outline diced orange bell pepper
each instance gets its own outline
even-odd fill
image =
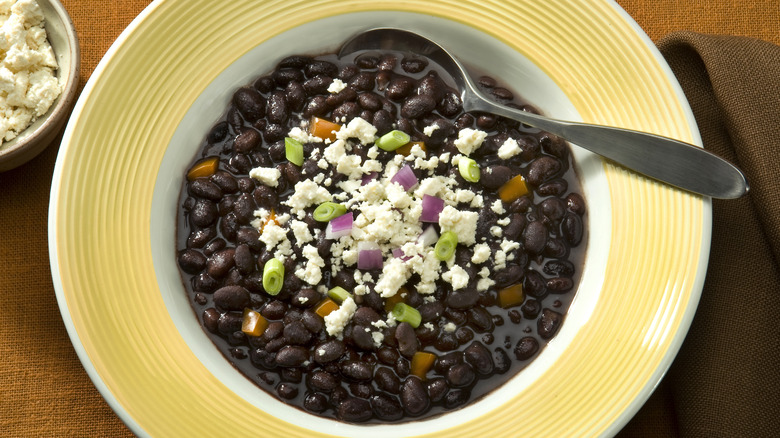
[[[413,356],[411,362],[410,369],[410,373],[418,377],[425,381],[427,372],[431,369],[436,359],[436,355],[432,353],[421,351],[417,351]]]
[[[323,318],[339,308],[339,306],[336,302],[329,298],[325,298],[319,303],[315,306],[314,312],[319,315]]]
[[[427,152],[424,142],[410,142],[396,149],[395,152],[404,156],[408,156],[411,152],[412,148],[416,145],[420,146],[421,149],[425,152]]]
[[[190,181],[203,177],[209,177],[214,174],[217,170],[219,161],[218,157],[210,157],[205,159],[198,162],[194,165],[190,169],[187,174],[187,179]]]
[[[310,121],[309,128],[309,133],[314,136],[327,140],[334,141],[336,140],[336,133],[341,129],[341,125],[329,121],[315,116],[313,116]]]
[[[524,295],[522,285],[523,284],[519,283],[500,290],[498,293],[498,299],[499,305],[503,308],[508,308],[522,304],[524,300]]]
[[[408,295],[408,291],[403,285],[397,292],[396,294],[390,297],[386,298],[384,307],[386,312],[391,312],[393,308],[394,308],[396,304],[404,302],[404,298]]]
[[[240,329],[247,335],[255,337],[261,336],[268,326],[269,324],[268,320],[259,313],[246,307],[243,314],[242,328]]]
[[[505,203],[509,203],[529,193],[530,192],[526,182],[522,175],[517,175],[511,179],[499,188],[498,191],[499,198]]]

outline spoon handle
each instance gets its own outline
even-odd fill
[[[738,168],[727,161],[699,147],[670,138],[648,133],[619,128],[550,119],[530,113],[490,102],[475,99],[469,102],[464,102],[464,107],[469,106],[469,110],[485,111],[510,118],[551,133],[646,176],[691,192],[722,199],[734,199],[743,196],[750,189],[745,176]]]

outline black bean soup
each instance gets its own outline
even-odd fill
[[[576,288],[584,256],[584,203],[567,144],[554,136],[488,113],[464,113],[458,94],[425,58],[394,52],[364,52],[339,61],[335,56],[293,56],[283,59],[273,72],[236,91],[223,119],[210,130],[186,177],[179,205],[178,262],[193,307],[206,332],[230,362],[256,384],[285,403],[317,415],[349,422],[402,422],[442,414],[483,397],[529,364],[560,328]],[[496,100],[534,113],[492,78],[483,75],[478,85]]]

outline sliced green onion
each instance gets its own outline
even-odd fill
[[[393,308],[392,313],[395,319],[400,322],[406,322],[410,324],[413,328],[417,328],[421,322],[421,316],[418,310],[404,303],[397,303]]]
[[[481,174],[479,166],[474,159],[463,157],[461,157],[458,163],[459,170],[460,174],[466,181],[473,182],[478,182]]]
[[[455,252],[458,242],[458,237],[456,233],[452,231],[446,231],[441,234],[434,248],[434,253],[437,258],[442,261],[446,261],[450,259]]]
[[[290,137],[285,137],[285,151],[287,160],[292,163],[298,166],[302,165],[304,160],[303,147],[302,143],[297,140]]]
[[[406,133],[402,131],[398,130],[394,130],[387,133],[381,137],[377,141],[376,139],[375,145],[380,148],[387,151],[393,151],[406,144],[410,142],[410,136]]]
[[[341,216],[345,214],[347,210],[345,205],[330,202],[325,202],[316,208],[313,213],[313,217],[316,221],[323,222],[327,222],[333,219]]]
[[[335,301],[340,304],[345,300],[353,296],[343,288],[339,286],[336,286],[328,291],[328,296]]]
[[[282,261],[276,258],[273,258],[265,263],[263,270],[263,276],[262,280],[265,291],[270,295],[276,295],[281,291],[284,280],[284,272],[285,270]]]

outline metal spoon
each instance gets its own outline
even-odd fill
[[[339,52],[339,58],[362,50],[389,50],[415,53],[427,57],[439,65],[452,77],[460,91],[464,110],[486,112],[513,119],[555,135],[644,175],[688,191],[716,198],[731,199],[743,196],[749,189],[745,176],[736,166],[703,149],[687,143],[653,134],[620,128],[557,120],[511,108],[489,100],[477,87],[462,64],[438,44],[416,33],[394,28],[377,28],[360,33],[344,43]]]

